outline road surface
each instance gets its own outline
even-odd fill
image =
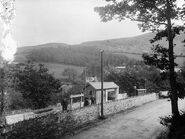
[[[106,121],[98,124],[97,126],[81,132],[73,136],[67,137],[64,139],[154,139],[159,135],[161,131],[165,129],[165,127],[161,125],[159,121],[160,121],[159,117],[162,116],[170,115],[171,111],[171,102],[166,99],[162,99],[164,100],[159,100],[155,101],[125,112],[120,113],[106,119]],[[185,107],[185,100],[179,100],[179,107],[182,111]]]

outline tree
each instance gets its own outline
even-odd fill
[[[68,95],[71,95],[79,94],[83,93],[83,91],[85,84],[82,80],[78,80],[78,81],[74,83],[72,87],[68,90]],[[69,97],[70,96],[68,96],[68,97]]]
[[[127,96],[132,96],[136,95],[136,91],[134,87],[137,83],[136,75],[135,77],[132,73],[126,72],[128,71],[119,72],[115,70],[109,70],[105,75],[105,79],[103,80],[108,81],[110,81],[108,82],[112,81],[116,83],[120,88],[120,93],[126,93],[129,95]]]
[[[44,67],[45,66],[41,64],[37,65],[32,64],[34,63],[29,62],[25,64],[19,64],[15,66],[13,70],[14,84],[15,89],[21,93],[23,98],[24,99],[25,99],[29,106],[35,109],[47,107],[51,98],[51,94],[54,93],[61,91],[60,88],[61,86],[59,80],[54,78],[53,75],[48,73],[48,69]]]
[[[172,21],[176,20],[180,20],[182,13],[183,7],[178,7],[177,4],[177,0],[120,0],[105,0],[110,3],[109,4],[105,6],[101,7],[96,7],[94,11],[98,12],[102,20],[102,21],[106,22],[114,19],[123,20],[127,18],[132,20],[133,21],[138,21],[139,23],[139,28],[143,31],[149,30],[150,31],[156,31],[158,32],[155,38],[155,40],[160,40],[164,37],[166,37],[168,42],[168,46],[167,50],[168,54],[169,65],[168,69],[170,74],[170,81],[171,93],[172,91],[171,97],[172,113],[174,117],[179,117],[178,103],[177,86],[176,82],[176,78],[174,68],[175,67],[174,60],[174,45],[173,41],[175,37],[184,27],[180,26],[176,26],[175,22]]]
[[[4,118],[5,104],[5,99],[4,101],[5,97],[5,93],[6,83],[5,77],[6,79],[5,75],[5,71],[4,67],[0,67],[0,103],[1,101],[0,106],[1,106],[0,111],[1,122],[5,121],[4,120],[3,118]]]
[[[10,110],[21,109],[25,108],[25,102],[23,101],[22,94],[17,91],[14,90],[14,83],[12,79],[13,79],[12,72],[13,64],[9,63],[6,63],[3,59],[2,62],[0,65],[0,96],[1,104],[0,102],[1,111],[1,115],[2,115],[4,111],[5,114],[7,110]]]
[[[75,81],[78,75],[78,73],[75,69],[71,68],[68,68],[64,69],[64,71],[62,73],[63,76],[67,77],[68,81],[73,82]]]
[[[10,104],[10,97],[9,99],[10,92],[12,92],[11,84],[12,84],[11,76],[10,76],[11,71],[9,70],[11,66],[11,65],[6,62],[5,60],[1,59],[1,55],[0,58],[0,116],[2,121],[0,122],[4,123],[5,121],[5,113],[8,108]]]
[[[136,91],[134,87],[135,85],[138,89],[142,89],[146,87],[147,91],[147,93],[156,92],[157,92],[164,87],[160,85],[165,83],[167,82],[162,82],[159,70],[152,66],[150,66],[140,63],[141,64],[133,65],[127,65],[126,68],[121,70],[110,67],[106,69],[105,76],[105,81],[112,81],[116,83],[120,88],[120,93],[128,92],[126,93],[130,96],[136,95]]]

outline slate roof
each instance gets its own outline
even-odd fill
[[[120,87],[113,82],[104,82],[103,84],[103,88],[105,89],[116,88]],[[97,90],[101,89],[101,82],[89,82],[87,83],[93,87],[93,88]]]

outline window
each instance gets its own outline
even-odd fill
[[[108,100],[115,100],[115,91],[109,91],[111,92],[107,92],[108,96]]]
[[[89,94],[90,95],[92,96],[92,91],[90,91]]]

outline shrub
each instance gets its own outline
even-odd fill
[[[160,123],[165,126],[169,129],[168,138],[171,139],[184,139],[185,131],[185,114],[184,112],[177,118],[175,118],[171,116],[162,117],[159,119],[161,119]]]
[[[73,116],[69,113],[65,113],[65,114],[61,119],[60,115],[62,114],[58,113],[55,113],[57,114],[50,114],[46,116],[41,117],[23,121],[18,123],[14,125],[10,129],[7,133],[7,138],[10,139],[52,139],[50,138],[54,139],[58,138],[60,136],[67,134],[71,134],[76,126],[76,122],[73,118]]]

